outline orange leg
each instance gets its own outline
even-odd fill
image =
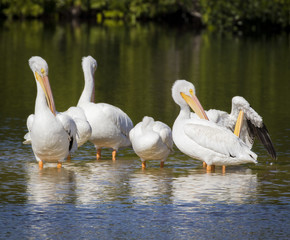
[[[57,167],[59,170],[62,166],[62,163],[60,162],[57,163]]]
[[[112,153],[112,160],[115,161],[116,159],[117,150],[113,150]]]
[[[101,149],[99,149],[97,150],[96,159],[99,160],[101,159]]]
[[[164,166],[164,161],[161,161],[160,164],[160,168],[163,168]]]
[[[224,164],[222,167],[222,173],[225,173],[226,171],[226,166]]]
[[[203,162],[203,168],[206,168],[207,166],[206,162]]]
[[[142,169],[145,169],[146,167],[146,161],[142,161]]]
[[[214,172],[215,170],[215,165],[207,165],[207,169],[206,167],[207,172]]]
[[[71,157],[70,153],[67,157],[67,161],[70,162],[71,158]]]
[[[43,169],[43,161],[39,161],[39,169]]]

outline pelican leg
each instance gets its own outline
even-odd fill
[[[160,168],[163,168],[164,166],[164,161],[161,161],[160,164]]]
[[[39,162],[39,169],[43,169],[43,161],[39,161],[38,164]]]
[[[215,170],[215,165],[207,165],[206,170],[208,172],[214,172]]]
[[[97,149],[96,159],[99,160],[101,159],[101,148],[99,149]]]
[[[226,173],[226,166],[224,164],[222,167],[222,172],[223,174]]]
[[[206,168],[207,166],[206,162],[203,162],[203,168]]]
[[[142,161],[142,169],[145,169],[146,167],[146,161]]]
[[[62,166],[62,163],[60,162],[57,163],[57,167],[59,170]]]
[[[67,161],[70,162],[71,158],[71,157],[70,153],[67,157]]]
[[[114,149],[112,152],[112,160],[115,161],[116,159],[117,150]]]

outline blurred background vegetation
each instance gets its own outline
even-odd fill
[[[290,0],[0,0],[0,15],[2,19],[18,19],[37,18],[59,20],[75,18],[84,19],[92,19],[100,23],[105,19],[116,19],[125,21],[131,23],[138,21],[164,21],[178,24],[182,23],[193,24],[197,27],[205,27],[211,30],[250,31],[254,32],[264,30],[271,31],[290,30]]]

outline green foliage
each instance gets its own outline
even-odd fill
[[[164,18],[173,21],[178,21],[173,17],[185,18],[189,21],[196,17],[201,18],[203,23],[210,29],[239,31],[245,29],[255,30],[260,27],[275,26],[282,28],[290,28],[290,0],[0,0],[0,15],[5,15],[9,18],[18,17],[18,18],[35,17],[66,14],[68,16],[72,16],[73,7],[80,9],[83,16],[94,14],[98,16],[98,21],[106,18],[113,19],[122,19],[134,22],[140,19],[157,19]]]
[[[4,8],[3,13],[9,18],[16,16],[23,18],[27,16],[37,17],[43,13],[43,0],[34,1],[32,0],[2,0],[2,3],[8,7]]]
[[[289,26],[290,22],[290,0],[238,0],[240,1],[232,0],[201,0],[202,12],[202,17],[203,21],[209,28],[213,29],[215,28],[223,30],[224,29],[237,30],[251,27],[254,31],[256,26],[262,26],[277,25],[283,27]]]

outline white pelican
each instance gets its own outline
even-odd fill
[[[95,59],[90,56],[82,58],[82,66],[84,73],[85,84],[84,89],[78,102],[77,106],[83,109],[92,129],[92,133],[89,140],[95,145],[97,152],[96,157],[98,161],[101,157],[101,149],[104,147],[113,149],[112,156],[112,160],[116,160],[116,153],[120,147],[126,147],[131,145],[129,138],[129,133],[133,126],[131,119],[119,108],[109,104],[103,103],[94,103],[95,90],[94,79],[94,73],[97,67],[97,63]]]
[[[57,162],[59,168],[68,155],[77,149],[76,136],[76,126],[73,120],[68,115],[56,112],[53,96],[52,94],[48,77],[48,66],[45,60],[38,56],[29,58],[29,65],[35,77],[37,88],[37,94],[35,104],[35,110],[34,114],[30,115],[27,120],[27,126],[29,133],[24,136],[26,140],[24,143],[32,143],[32,149],[36,158],[39,163],[39,167],[43,168],[43,162]]]
[[[225,166],[230,165],[236,165],[246,163],[256,163],[257,155],[253,152],[250,149],[245,143],[229,130],[214,123],[208,120],[207,116],[195,95],[195,89],[192,83],[182,80],[177,80],[172,87],[172,96],[174,100],[180,107],[180,112],[174,123],[172,130],[173,140],[175,144],[179,149],[180,151],[193,158],[205,161],[208,166],[206,170],[212,170],[210,166],[219,165]],[[201,119],[195,119],[190,117],[191,112],[189,106],[194,110]]]
[[[129,136],[134,150],[137,155],[141,158],[142,164],[142,168],[146,168],[146,160],[160,160],[160,167],[164,167],[164,162],[170,153],[173,149],[173,143],[171,131],[170,127],[163,123],[159,121],[155,121],[152,117],[145,116],[142,121],[136,125],[130,132]]]
[[[230,114],[224,111],[212,109],[205,111],[210,121],[217,123],[219,125],[227,128],[234,132],[236,122],[240,115],[242,121],[242,125],[239,133],[237,132],[238,135],[251,149],[254,142],[255,138],[258,138],[264,146],[272,158],[276,160],[276,153],[274,147],[267,129],[263,122],[262,118],[250,105],[244,98],[239,96],[232,97],[232,106]],[[191,116],[195,118],[199,118],[195,113],[191,113]]]

